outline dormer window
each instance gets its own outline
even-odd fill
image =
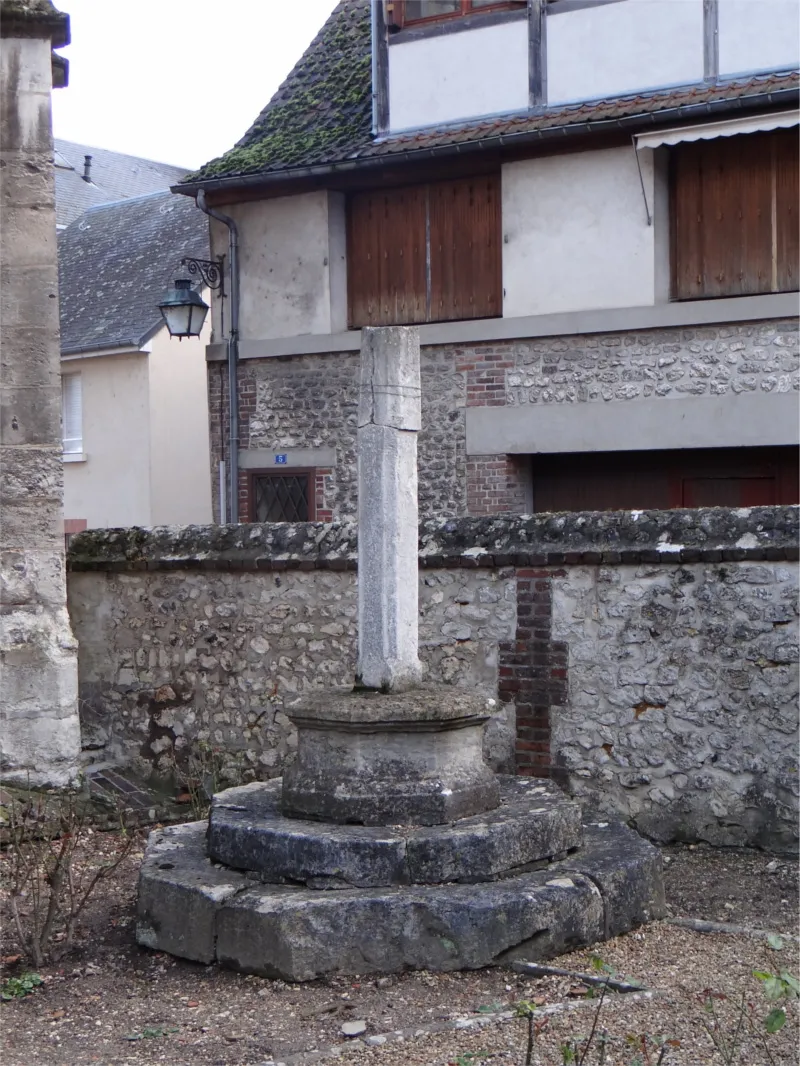
[[[526,0],[391,0],[386,4],[387,22],[390,28],[399,29],[409,26],[459,18],[481,12],[519,9],[525,6]]]

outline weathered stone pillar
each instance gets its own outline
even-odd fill
[[[80,744],[77,692],[77,648],[67,616],[64,555],[60,364],[57,259],[51,115],[54,58],[51,50],[69,42],[69,19],[48,0],[2,0],[0,7],[0,206],[0,345],[0,774],[4,780],[40,786],[61,786],[75,779],[79,770]],[[60,84],[64,84],[65,63],[55,60]]]
[[[418,684],[423,674],[418,656],[418,549],[417,436],[421,426],[419,337],[416,327],[363,328],[358,423],[358,570],[359,628],[358,683],[368,688],[399,693]]]

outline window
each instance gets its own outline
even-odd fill
[[[800,472],[797,448],[789,447],[690,449],[669,451],[542,455],[532,456],[533,505],[536,512],[589,511],[707,507],[742,507],[777,504],[788,505],[800,502],[798,483]]]
[[[314,471],[292,469],[294,470],[279,473],[254,471],[250,477],[249,495],[250,511],[249,520],[253,522],[302,522],[313,521],[315,517],[314,498]]]
[[[82,416],[82,383],[80,373],[62,375],[62,444],[64,455],[83,453]]]
[[[413,24],[457,18],[479,12],[490,10],[504,10],[525,9],[526,0],[389,0],[386,5],[387,26],[396,29]]]
[[[355,194],[350,199],[348,209],[348,270],[350,326],[405,324],[491,317],[501,314],[500,191],[498,174],[476,178]]]
[[[674,299],[694,299],[789,291],[798,289],[798,206],[800,191],[796,130],[788,130],[734,136],[679,145],[671,150],[672,290]]]

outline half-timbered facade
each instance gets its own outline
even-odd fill
[[[240,143],[178,187],[235,219],[240,234],[239,441],[231,441],[225,341],[231,314],[216,300],[208,357],[213,485],[236,447],[240,517],[245,520],[330,518],[354,513],[357,358],[361,326],[417,323],[423,347],[423,431],[420,438],[420,500],[423,513],[453,514],[797,502],[798,78],[799,11],[794,0],[507,0],[344,0]],[[227,230],[214,221],[210,233],[215,254],[227,254]]]

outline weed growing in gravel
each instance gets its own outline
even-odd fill
[[[762,971],[754,971],[754,976],[763,982],[763,991],[768,1000],[773,1001],[785,998],[794,999],[800,997],[800,982],[787,971],[782,970],[777,975]],[[785,1010],[781,1007],[775,1007],[768,1014],[764,1023],[767,1032],[771,1034],[779,1031],[786,1022]]]
[[[702,1004],[707,1017],[702,1019],[702,1025],[723,1062],[727,1066],[739,1061],[739,1052],[745,1032],[749,1032],[761,1045],[769,1062],[774,1064],[774,1058],[768,1045],[767,1036],[778,1032],[786,1022],[786,1011],[780,1006],[772,1008],[766,1016],[762,1016],[745,991],[725,1018],[721,1009],[727,998],[724,994],[707,989],[701,995]],[[785,970],[776,975],[765,971],[754,971],[754,976],[763,983],[763,991],[768,1001],[774,1001],[785,998],[794,999],[800,997],[800,982]]]
[[[481,1060],[486,1059],[491,1057],[489,1052],[479,1051],[477,1052],[466,1052],[457,1054],[455,1059],[452,1062],[451,1066],[473,1066]]]
[[[7,1001],[22,998],[32,993],[35,988],[43,984],[43,980],[41,976],[35,973],[24,973],[18,977],[11,977],[6,979],[0,986],[0,1000]]]
[[[114,874],[132,848],[135,839],[125,831],[122,818],[117,850],[111,861],[88,867],[76,862],[76,852],[87,844],[87,838],[93,833],[86,808],[73,796],[64,798],[56,809],[41,796],[31,797],[23,804],[10,806],[5,853],[6,875],[11,913],[20,947],[39,969],[47,957],[60,958],[72,947],[79,917],[97,886]]]

